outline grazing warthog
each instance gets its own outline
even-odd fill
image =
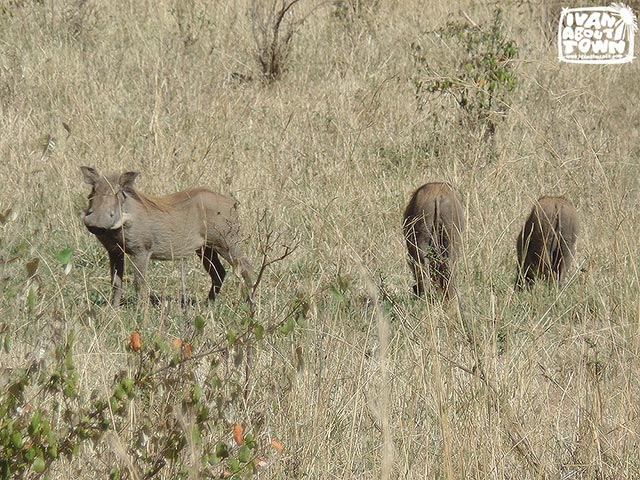
[[[252,276],[250,264],[240,249],[240,229],[236,203],[232,198],[200,188],[158,197],[150,197],[137,190],[134,185],[138,172],[133,172],[104,176],[91,167],[81,167],[85,182],[93,187],[89,197],[89,206],[84,216],[84,222],[89,231],[97,237],[109,253],[112,289],[112,305],[120,305],[125,253],[131,257],[135,268],[136,288],[148,293],[145,278],[149,259],[176,260],[197,253],[211,279],[212,284],[208,297],[213,302],[222,285],[226,272],[218,256],[222,256],[243,279],[248,293],[248,303],[252,307]]]
[[[404,233],[412,270],[416,281],[414,292],[421,297],[430,285],[435,285],[447,300],[455,295],[454,268],[464,226],[463,209],[458,195],[448,183],[427,183],[415,191],[404,212]]]
[[[573,260],[575,242],[578,231],[577,213],[575,208],[565,197],[542,197],[536,202],[517,239],[518,273],[515,288],[521,291],[524,285],[531,286],[537,277],[546,278],[559,287],[563,285],[567,271]]]

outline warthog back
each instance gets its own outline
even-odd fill
[[[565,197],[542,197],[536,202],[517,239],[518,272],[516,282],[516,289],[521,290],[525,284],[529,286],[534,283],[536,278],[545,278],[561,287],[564,283],[567,271],[572,263],[578,229],[577,213],[575,207]]]
[[[409,262],[416,281],[414,292],[421,297],[433,285],[447,298],[455,295],[454,269],[464,227],[463,210],[458,195],[448,183],[427,183],[415,191],[404,212],[404,234],[409,256]]]

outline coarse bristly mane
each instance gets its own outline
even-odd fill
[[[128,192],[148,210],[150,209],[154,209],[165,213],[169,213],[172,209],[172,205],[168,202],[160,198],[148,196],[136,189],[129,189]]]

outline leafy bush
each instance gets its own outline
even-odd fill
[[[96,391],[92,392],[90,401],[81,401],[77,386],[78,378],[73,359],[73,331],[55,348],[51,359],[46,359],[43,353],[25,368],[12,372],[0,393],[0,478],[23,478],[47,473],[55,462],[63,458],[74,459],[86,440],[98,444],[102,439],[117,436],[120,442],[126,443],[127,460],[118,458],[109,478],[121,478],[124,471],[136,469],[124,477],[151,478],[167,467],[174,478],[184,478],[195,471],[204,476],[238,477],[251,475],[262,462],[257,455],[261,449],[252,433],[243,433],[240,424],[230,424],[227,419],[234,414],[233,408],[246,393],[249,380],[248,352],[268,336],[292,333],[299,307],[294,304],[290,315],[280,322],[265,328],[248,317],[238,329],[228,331],[224,339],[213,345],[203,340],[205,324],[203,317],[195,317],[193,338],[167,341],[159,336],[146,341],[135,331],[130,336],[128,368],[116,375],[107,398]],[[145,413],[135,422],[130,421],[132,402]],[[228,356],[233,357],[235,368],[230,368],[221,361]],[[220,440],[212,443],[202,439],[216,437]],[[277,442],[272,442],[278,452],[283,447]],[[220,431],[229,433],[226,437],[220,437]]]
[[[446,94],[452,96],[463,113],[463,122],[466,126],[486,128],[487,133],[492,136],[495,130],[495,118],[506,115],[509,96],[517,84],[513,61],[518,53],[516,42],[507,36],[501,10],[496,8],[492,22],[488,25],[479,25],[466,22],[450,22],[431,34],[437,38],[436,45],[445,44],[447,48],[440,51],[452,51],[453,63],[436,69],[429,62],[429,58],[438,58],[441,52],[427,52],[420,43],[414,42],[411,46],[416,69],[414,81],[420,108],[432,94]]]

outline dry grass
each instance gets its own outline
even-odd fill
[[[426,32],[442,26],[450,16],[482,22],[491,17],[493,5],[460,0],[427,7],[421,2],[358,2],[360,8],[340,17],[333,4],[298,3],[296,15],[309,15],[293,37],[286,72],[273,84],[260,82],[260,66],[255,60],[249,1],[208,2],[53,2],[8,2],[0,10],[0,183],[0,211],[12,208],[16,216],[0,227],[1,321],[10,326],[12,349],[0,357],[3,366],[16,367],[40,348],[48,353],[60,332],[76,330],[75,354],[82,392],[108,391],[117,372],[127,366],[126,342],[133,328],[145,335],[181,336],[189,327],[177,303],[154,309],[130,306],[115,311],[107,306],[108,285],[106,255],[80,221],[88,192],[77,167],[88,164],[102,171],[138,170],[140,189],[154,195],[203,184],[239,199],[251,256],[258,263],[255,221],[266,207],[281,233],[301,243],[296,253],[267,272],[258,293],[257,320],[266,323],[277,320],[297,296],[309,300],[306,327],[287,337],[270,337],[255,354],[250,394],[224,420],[246,424],[265,445],[274,437],[286,447],[259,476],[266,478],[544,478],[589,479],[630,478],[640,475],[640,415],[639,190],[639,62],[621,66],[573,66],[556,62],[555,44],[547,44],[548,9],[529,2],[511,2],[504,8],[509,34],[519,43],[518,82],[505,122],[498,122],[494,160],[471,133],[462,129],[434,130],[433,113],[446,117],[454,105],[436,97],[419,111],[414,94],[411,41],[429,42]],[[450,181],[460,190],[468,218],[460,281],[467,326],[441,306],[421,303],[413,297],[401,230],[401,212],[412,191],[423,182]],[[568,287],[559,293],[541,286],[520,295],[513,294],[516,234],[534,199],[544,194],[565,194],[576,204],[582,225]],[[127,466],[126,432],[85,448],[79,459],[56,467],[54,478],[104,478],[115,461]],[[242,314],[237,279],[230,276],[215,308],[195,307],[210,320],[207,335],[224,338],[225,328]],[[179,297],[179,265],[154,263],[150,269],[152,288]],[[186,263],[188,288],[202,301],[208,282],[195,259]],[[27,313],[27,261],[40,258],[35,310]],[[73,269],[65,276],[53,255],[66,247],[74,248]],[[442,45],[433,45],[434,63],[451,61]],[[145,411],[133,401],[130,421],[143,422]],[[340,282],[345,298],[329,293]]]

